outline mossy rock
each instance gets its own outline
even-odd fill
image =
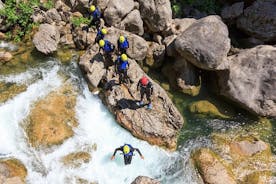
[[[225,119],[229,118],[229,117],[219,112],[218,108],[214,105],[208,101],[204,100],[200,101],[194,102],[193,103],[189,105],[189,110],[192,114],[193,113],[200,115],[212,117],[221,118]]]
[[[205,148],[201,148],[193,153],[192,158],[194,162],[194,164],[204,182],[206,183],[219,184],[225,183],[230,184],[236,184],[236,182],[233,174],[231,170],[222,160],[216,153],[209,149]]]
[[[266,184],[270,183],[271,173],[272,172],[263,171],[257,172],[259,171],[252,173],[244,177],[244,179],[239,183],[244,184]]]
[[[88,163],[91,159],[91,155],[89,153],[85,152],[73,152],[75,153],[71,153],[62,158],[62,161],[64,165],[74,167],[79,167],[84,163]]]
[[[26,121],[27,121],[26,129],[30,144],[34,147],[57,145],[62,143],[66,139],[74,135],[73,128],[78,125],[77,121],[75,117],[76,93],[71,85],[65,85],[57,91],[51,93],[43,99],[37,102],[34,106]]]
[[[192,96],[196,96],[200,93],[201,85],[197,86],[190,86],[184,89],[181,89],[181,92],[188,95]]]
[[[13,181],[13,182],[18,184],[25,183],[25,179],[27,175],[27,170],[23,163],[20,160],[16,159],[12,158],[14,159],[1,159],[0,162],[0,181],[3,181],[3,183],[8,183]]]
[[[71,49],[59,49],[56,53],[56,57],[63,63],[64,63],[72,61],[73,56],[75,55],[79,55],[80,54],[76,51]]]
[[[24,92],[25,90],[26,92],[27,86],[25,85],[18,85],[15,83],[8,83],[0,82],[0,103],[2,103],[14,97],[20,93]]]

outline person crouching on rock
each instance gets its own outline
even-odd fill
[[[115,47],[112,43],[107,40],[100,40],[99,43],[99,47],[100,45],[99,53],[102,49],[104,53],[104,55],[108,61],[106,62],[113,63],[111,54],[114,52]]]
[[[140,89],[141,100],[138,102],[137,103],[138,106],[142,106],[144,104],[143,101],[144,96],[146,95],[146,97],[148,101],[147,109],[152,109],[151,95],[153,94],[153,86],[152,84],[147,77],[143,76],[139,81],[137,85],[137,92]]]
[[[122,54],[124,53],[125,54],[127,49],[129,48],[129,43],[126,37],[124,36],[120,36],[118,41],[118,45],[119,53]]]
[[[97,34],[95,39],[95,43],[98,43],[101,39],[102,41],[107,33],[107,30],[104,28],[100,29],[98,29]]]
[[[90,6],[90,10],[91,14],[90,15],[92,19],[89,25],[90,28],[92,25],[95,25],[97,29],[99,29],[101,21],[100,22],[101,14],[101,13],[99,9],[93,5]]]
[[[122,54],[120,57],[119,55],[115,63],[115,70],[117,74],[118,72],[119,76],[119,84],[126,83],[128,83],[128,80],[127,71],[129,67],[129,65],[128,58],[126,54]]]
[[[111,160],[114,160],[115,156],[117,151],[122,151],[124,156],[124,161],[125,165],[131,164],[132,158],[134,151],[137,151],[139,154],[142,160],[143,158],[144,160],[144,156],[143,156],[138,148],[134,148],[129,144],[124,144],[124,145],[118,148],[116,148],[111,158]]]

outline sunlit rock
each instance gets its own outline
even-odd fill
[[[16,159],[1,159],[0,162],[0,183],[3,184],[24,184],[27,174],[27,170],[21,161],[20,161]]]
[[[28,86],[23,85],[19,85],[14,83],[8,83],[0,82],[0,103],[2,103],[12,98],[18,94],[23,92],[26,91],[27,87]]]

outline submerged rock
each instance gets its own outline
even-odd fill
[[[18,85],[14,83],[8,83],[0,82],[0,103],[2,103],[12,98],[18,94],[24,92],[25,90],[26,92],[27,86],[23,85]]]
[[[62,158],[62,163],[63,161],[64,165],[74,167],[79,167],[84,163],[88,163],[91,159],[91,155],[89,153],[85,152],[73,152],[75,153],[71,153],[67,155]]]
[[[228,184],[235,184],[238,182],[236,182],[232,172],[231,171],[221,160],[218,155],[211,150],[205,148],[201,148],[194,153],[192,157],[196,167],[205,183],[216,184],[223,184],[221,183]]]
[[[242,50],[237,54],[229,57],[229,69],[218,73],[219,80],[220,94],[242,105],[246,109],[256,114],[263,116],[276,116],[276,59],[276,48],[272,46],[267,46],[263,45],[250,49]]]
[[[19,160],[15,159],[0,159],[0,183],[7,184],[24,184],[27,174],[27,170],[23,163]]]
[[[72,88],[70,85],[66,87],[66,85],[57,91],[51,93],[43,99],[37,102],[34,106],[27,119],[27,125],[26,129],[28,137],[30,143],[33,147],[48,146],[60,144],[66,139],[73,136],[73,127],[77,126],[77,120],[75,119],[75,115],[76,93],[75,95]]]
[[[38,51],[39,51],[45,54],[49,54],[52,53],[57,50],[58,44],[60,40],[60,34],[57,27],[53,25],[47,24],[41,24],[39,28],[39,30],[34,36],[33,42]]]
[[[160,184],[160,182],[154,179],[144,176],[139,176],[130,184]]]
[[[198,101],[193,103],[189,105],[189,108],[190,112],[201,115],[204,115],[212,117],[224,118],[228,118],[229,117],[225,115],[221,113],[220,113],[216,106],[209,102],[210,101],[203,100],[202,101]]]
[[[230,49],[230,40],[228,36],[228,29],[227,27],[218,16],[209,16],[204,18],[200,19],[187,28],[183,33],[176,38],[175,43],[175,47],[179,54],[188,61],[201,69],[210,70],[227,69],[227,54]]]

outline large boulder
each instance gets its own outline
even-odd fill
[[[144,176],[139,176],[130,184],[160,184],[160,182],[154,179]]]
[[[194,23],[196,22],[196,19],[192,18],[186,18],[180,19],[176,18],[178,19],[172,19],[172,22],[169,28],[170,29],[165,30],[163,33],[164,36],[177,35],[181,34],[183,32]]]
[[[202,148],[198,150],[193,154],[193,160],[195,163],[195,165],[205,183],[212,184],[223,184],[221,183],[228,184],[235,184],[237,183],[231,171],[225,165],[221,160],[219,156],[211,150],[206,148]]]
[[[110,25],[110,26],[115,25],[121,22],[122,19],[132,10],[133,10],[134,6],[134,1],[132,0],[110,0],[107,6],[107,7],[104,12],[104,16],[106,23]]]
[[[128,31],[132,33],[137,34],[141,36],[145,33],[144,32],[143,22],[141,18],[140,12],[139,11],[135,9],[126,16],[120,23],[118,27],[121,29]]]
[[[229,69],[218,73],[219,80],[220,94],[240,104],[245,108],[250,111],[256,114],[263,116],[276,116],[276,93],[275,95],[276,87],[276,48],[272,46],[267,46],[263,45],[251,49],[243,50],[239,53],[230,57],[229,58]]]
[[[176,38],[175,43],[175,47],[179,54],[183,57],[188,61],[192,63],[196,66],[203,69],[210,70],[214,70],[223,69],[227,68],[226,59],[228,53],[230,49],[230,40],[228,36],[228,29],[226,25],[221,21],[220,17],[216,16],[210,16],[203,18],[194,23],[189,27],[180,35]]]
[[[171,4],[169,0],[138,0],[138,1],[140,4],[140,11],[143,19],[145,23],[151,32],[161,32],[165,30],[170,26],[172,19],[172,15]]]
[[[247,33],[248,35],[253,36],[263,41],[269,42],[276,41],[276,5],[275,0],[267,0],[265,1],[261,0],[257,0],[250,6],[244,10],[244,14],[238,19],[237,23],[237,27]]]
[[[127,37],[130,46],[127,51],[127,55],[131,58],[135,60],[142,61],[146,57],[148,49],[148,43],[141,37],[126,31],[124,31],[112,27],[107,29],[108,30],[108,34],[106,35],[105,39],[109,40],[110,42],[117,46],[117,42],[119,38],[120,35],[123,35]]]
[[[37,50],[45,54],[49,54],[54,52],[57,50],[58,44],[60,40],[60,34],[57,27],[53,25],[47,24],[41,24],[39,27],[39,31],[34,35],[33,42]]]
[[[7,184],[22,184],[26,183],[25,181],[27,174],[27,170],[23,163],[19,160],[14,158],[9,158],[11,159],[0,159],[0,183]]]
[[[109,61],[97,59],[98,52],[91,53],[87,50],[88,57],[83,56],[80,63],[90,83],[94,83],[94,78],[98,78],[98,72],[91,73],[90,71],[93,71],[93,66],[97,67],[99,62],[106,66],[106,69],[102,69],[100,75],[102,79],[100,83],[105,90],[100,93],[100,96],[109,109],[114,115],[118,123],[130,131],[133,135],[150,143],[165,147],[169,149],[175,149],[177,145],[177,136],[183,125],[183,118],[171,101],[165,91],[156,83],[152,81],[154,87],[153,102],[153,110],[148,110],[143,107],[136,106],[136,102],[140,99],[140,93],[136,91],[137,82],[141,77],[146,75],[135,61],[129,58],[130,67],[128,71],[130,82],[127,87],[125,84],[119,85],[113,66],[106,65]],[[94,58],[93,59],[91,64],[90,57]]]

